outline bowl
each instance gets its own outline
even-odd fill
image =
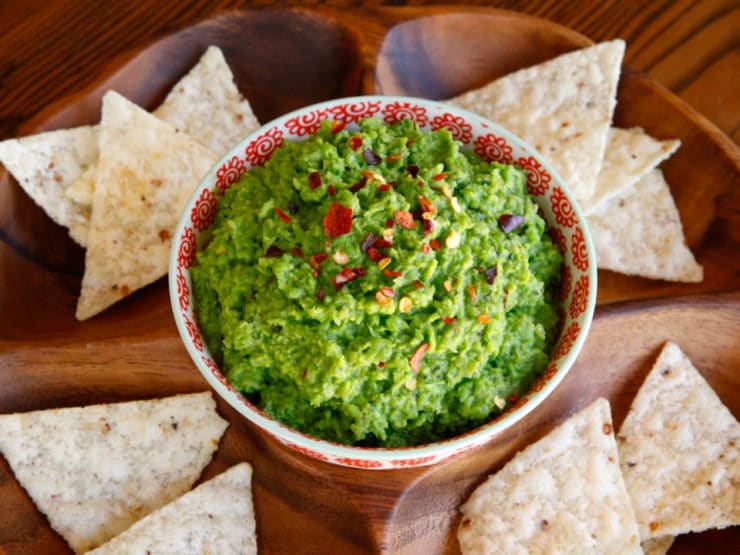
[[[409,97],[381,96],[361,96],[333,100],[305,107],[273,120],[235,145],[204,177],[187,204],[175,232],[169,266],[169,292],[176,325],[187,351],[203,376],[216,392],[240,414],[289,448],[318,460],[343,466],[368,469],[387,469],[431,465],[461,454],[484,444],[526,416],[546,398],[562,380],[574,362],[588,333],[595,305],[597,278],[594,251],[585,219],[566,185],[545,159],[533,148],[504,128],[475,114],[444,103]],[[345,445],[313,437],[282,424],[259,409],[229,383],[208,350],[194,314],[190,271],[195,255],[215,217],[218,197],[251,167],[264,164],[284,141],[300,141],[317,131],[322,120],[329,119],[340,125],[350,125],[366,117],[380,118],[389,123],[408,117],[425,130],[446,129],[469,150],[488,160],[516,164],[527,171],[529,193],[539,206],[555,243],[564,255],[561,295],[561,331],[548,366],[529,391],[502,413],[486,423],[461,435],[428,444],[397,448],[376,448]]]

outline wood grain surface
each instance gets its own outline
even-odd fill
[[[601,394],[611,401],[618,424],[664,340],[678,341],[736,416],[740,413],[740,161],[736,143],[740,135],[739,6],[737,2],[554,2],[489,2],[519,13],[444,6],[346,7],[330,3],[286,11],[284,2],[120,2],[13,0],[0,3],[0,140],[35,131],[96,121],[101,94],[112,86],[149,109],[154,107],[209,43],[219,44],[261,122],[313,101],[363,92],[406,92],[440,99],[514,69],[594,41],[620,37],[628,43],[616,117],[618,125],[640,125],[659,137],[681,137],[683,148],[663,167],[681,212],[689,243],[707,269],[704,283],[693,286],[670,284],[600,272],[599,304],[593,327],[576,365],[555,393],[528,418],[473,453],[436,467],[382,472],[348,470],[307,459],[275,443],[221,402],[218,409],[232,423],[204,479],[243,459],[252,462],[261,553],[458,553],[454,531],[459,503],[488,473],[500,467],[513,453]],[[73,317],[85,255],[0,169],[0,412],[144,398],[206,389],[178,338],[171,315],[164,281],[153,284],[90,321],[78,324]],[[16,481],[4,460],[0,457],[0,554],[69,553]],[[740,542],[737,528],[681,537],[670,553],[726,552]],[[550,20],[531,20],[526,13]],[[236,14],[234,8],[256,8]]]

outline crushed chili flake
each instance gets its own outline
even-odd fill
[[[470,297],[471,301],[475,301],[477,297],[477,293],[475,288],[473,285],[469,285],[467,289],[468,293]]]
[[[420,180],[420,181],[417,182],[417,186],[420,188],[423,188],[424,186],[424,182]]]
[[[399,272],[386,269],[385,271],[384,269],[384,274],[389,277],[400,277],[403,275],[402,272]]]
[[[317,253],[309,257],[309,262],[313,269],[317,271],[320,266],[329,256],[325,253]]]
[[[431,251],[429,244],[425,243],[423,245],[422,243],[421,249],[424,254],[429,254]]]
[[[392,247],[392,242],[389,241],[385,239],[379,239],[377,240],[376,240],[373,246],[377,248],[388,248]]]
[[[442,320],[445,324],[452,324],[456,321],[456,317],[444,316],[443,315]]]
[[[379,186],[378,189],[380,192],[386,192],[391,189],[390,185],[386,184],[383,184]]]
[[[660,527],[660,523],[656,521],[651,521],[649,524],[650,531],[655,531]]]
[[[436,216],[437,211],[436,207],[431,200],[426,197],[422,195],[417,195],[417,199],[423,211],[424,212],[431,213]]]
[[[427,235],[431,233],[435,227],[435,221],[432,219],[424,219],[423,222],[423,227],[424,235]]]
[[[422,343],[415,351],[409,360],[410,365],[412,369],[415,373],[419,372],[422,360],[429,348],[429,343]]]
[[[303,258],[303,253],[301,248],[297,247],[293,247],[291,250],[291,254],[296,257],[301,258]]]
[[[380,361],[379,363],[378,361],[378,367],[382,368],[385,367],[386,363],[384,361]]]
[[[440,242],[438,240],[434,239],[433,239],[429,241],[429,245],[432,249],[436,251],[440,250],[441,246]]]
[[[485,272],[485,278],[487,282],[488,283],[492,285],[494,282],[497,276],[497,268],[495,265],[488,268]]]
[[[286,223],[290,223],[292,222],[292,218],[291,218],[283,212],[283,210],[278,207],[275,207],[275,212],[278,216],[282,220]]]
[[[381,271],[382,270],[388,266],[391,262],[391,258],[386,257],[378,261],[378,267]]]
[[[394,219],[397,224],[407,229],[414,229],[415,225],[414,219],[412,214],[408,211],[400,210],[396,210],[394,213]]]
[[[336,192],[336,190],[334,186],[333,185],[329,185],[327,188],[327,193],[328,191],[329,196],[334,196]]]
[[[420,170],[418,166],[414,164],[411,164],[407,166],[407,170],[410,175],[413,177],[411,178],[415,178],[418,176],[419,170]]]
[[[386,156],[386,160],[391,162],[399,160],[402,156],[401,154],[392,154]]]
[[[385,225],[388,228],[393,228],[394,224],[394,220],[389,218],[389,219],[386,220]]]
[[[268,257],[280,257],[283,255],[283,251],[276,245],[272,245],[266,249],[265,256]]]
[[[489,315],[485,313],[478,315],[477,321],[484,324],[490,323],[491,319]]]
[[[367,164],[371,165],[375,165],[379,164],[382,160],[382,158],[370,148],[363,149],[363,157]]]
[[[326,235],[332,238],[338,237],[342,235],[350,233],[352,226],[352,208],[346,208],[335,202],[330,207],[323,221],[323,227]]]
[[[507,398],[508,401],[512,403],[514,403],[519,400],[519,396],[517,392],[512,392]]]
[[[415,280],[413,283],[413,284],[416,289],[420,289],[423,288],[423,283],[419,280]]]
[[[333,121],[331,125],[331,132],[335,134],[338,133],[343,130],[346,126],[346,122]]]
[[[499,226],[505,233],[509,233],[520,226],[525,222],[525,218],[519,215],[503,214],[498,218],[498,222]]]
[[[342,270],[333,278],[333,282],[336,289],[339,290],[347,283],[362,277],[367,273],[364,267],[356,267],[354,268],[346,268]]]
[[[323,287],[319,287],[318,291],[317,292],[317,299],[322,302],[325,298],[325,292]]]
[[[362,176],[360,180],[349,188],[350,192],[356,193],[366,186],[368,182],[368,178],[364,176]]]
[[[362,146],[363,142],[363,140],[361,136],[356,135],[352,137],[351,137],[349,141],[349,144],[352,149],[352,150],[357,151]]]
[[[361,245],[361,252],[366,253],[368,249],[374,245],[376,241],[376,237],[373,232],[369,232],[363,241]]]
[[[297,214],[299,210],[299,209],[298,205],[293,201],[291,200],[287,202],[287,207],[290,214],[293,215]]]
[[[303,380],[305,380],[307,375],[307,369],[303,369],[302,371],[301,378]]]
[[[446,178],[447,176],[447,174],[443,172],[432,177],[433,181],[439,181]]]
[[[367,251],[367,256],[374,262],[378,262],[382,260],[384,258],[382,254],[374,247],[370,247]]]
[[[308,180],[309,188],[313,190],[321,186],[322,182],[321,175],[316,171],[309,173]]]

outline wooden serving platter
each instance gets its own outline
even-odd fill
[[[599,304],[590,335],[575,366],[552,396],[523,421],[482,448],[444,464],[428,468],[385,471],[344,469],[309,459],[277,444],[221,402],[218,409],[231,423],[205,479],[244,459],[254,465],[254,492],[260,553],[459,553],[455,532],[459,504],[484,477],[504,464],[519,449],[545,434],[557,423],[600,395],[611,401],[616,425],[620,424],[635,393],[663,343],[670,339],[681,345],[736,417],[740,414],[740,182],[740,153],[737,146],[694,110],[647,76],[625,68],[620,82],[616,125],[641,127],[658,138],[681,138],[683,147],[662,166],[677,203],[689,244],[705,269],[705,281],[692,286],[599,272]],[[585,37],[547,21],[491,9],[380,9],[364,12],[319,10],[233,12],[185,29],[110,63],[109,70],[82,92],[54,103],[23,126],[22,134],[97,122],[102,94],[112,87],[148,109],[156,107],[174,82],[191,67],[208,44],[221,46],[241,88],[263,123],[291,109],[325,99],[363,93],[405,94],[443,99],[509,72],[590,43]],[[155,397],[207,388],[179,341],[170,311],[165,280],[160,280],[86,323],[76,322],[74,315],[85,255],[0,169],[0,413]],[[16,481],[6,462],[0,457],[0,554],[70,553]],[[735,528],[680,537],[670,553],[729,552],[740,543],[740,532]]]

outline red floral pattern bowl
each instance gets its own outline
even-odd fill
[[[484,444],[528,414],[551,393],[571,367],[586,337],[592,318],[596,296],[596,268],[594,251],[585,219],[563,181],[540,154],[516,136],[494,123],[467,111],[439,102],[404,97],[367,96],[333,100],[303,108],[276,119],[244,139],[227,153],[202,180],[189,201],[175,232],[169,268],[169,289],[176,325],[188,352],[202,374],[215,391],[242,415],[292,449],[316,459],[344,466],[371,469],[386,469],[434,464]],[[548,367],[529,392],[491,421],[462,435],[444,441],[404,448],[369,448],[348,446],[315,438],[292,429],[268,416],[232,387],[209,352],[199,329],[193,306],[190,272],[201,236],[214,221],[218,197],[251,167],[265,163],[284,141],[300,141],[317,130],[322,120],[328,119],[343,127],[368,117],[382,118],[387,124],[409,117],[422,128],[430,130],[447,129],[468,149],[488,160],[518,165],[527,171],[529,192],[540,207],[556,244],[565,257],[561,294],[561,333]]]

